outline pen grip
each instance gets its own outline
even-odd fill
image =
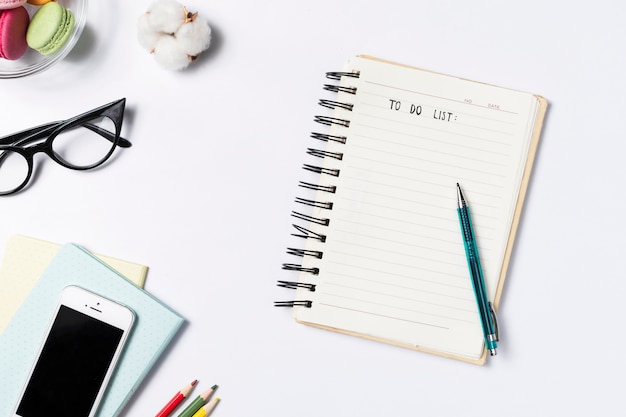
[[[495,334],[495,328],[493,324],[488,301],[478,250],[473,231],[473,227],[468,207],[458,208],[458,213],[462,231],[465,250],[473,287],[476,294],[476,299],[483,329],[486,335],[491,335]]]
[[[462,231],[464,244],[466,245],[466,250],[468,249],[467,246],[469,244],[474,244],[474,240],[473,227],[470,216],[468,207],[458,208],[458,213]]]

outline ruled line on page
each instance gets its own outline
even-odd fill
[[[322,302],[318,304],[325,306],[344,310],[348,310],[364,314],[373,315],[386,318],[395,320],[408,322],[425,326],[434,327],[449,330],[449,327],[438,325],[431,323],[422,322],[411,320],[405,319],[407,318],[396,317],[379,314],[374,313],[370,311],[360,310],[346,307],[346,306],[330,304],[326,302]]]
[[[436,319],[441,319],[458,322],[472,323],[475,321],[445,314],[437,314],[424,309],[423,310],[414,308],[403,308],[393,304],[388,304],[380,302],[375,302],[364,300],[354,297],[347,297],[330,293],[326,293],[327,296],[336,297],[341,299],[359,302],[368,305],[376,307],[381,307],[395,310],[400,312],[416,314]],[[376,314],[373,309],[362,309],[361,312],[365,313]],[[392,318],[403,320],[407,320],[406,317],[396,316]],[[422,324],[427,324],[434,325],[432,322],[419,322]],[[464,314],[470,312],[466,310],[462,312]],[[379,296],[385,294],[375,294]],[[339,304],[335,305],[339,307]],[[353,311],[359,311],[358,309]]]

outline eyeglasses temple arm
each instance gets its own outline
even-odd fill
[[[40,126],[0,138],[0,145],[4,145],[25,146],[35,141],[43,138],[49,135],[62,121]],[[115,141],[115,135],[107,130],[101,128],[92,124],[86,123],[81,125],[100,135],[111,142]],[[132,145],[129,141],[119,136],[117,145],[123,148],[131,147]]]
[[[100,135],[111,142],[114,142],[115,139],[115,135],[107,130],[103,129],[98,126],[88,123],[84,123],[82,126],[91,130],[96,133]],[[131,142],[119,136],[117,145],[123,148],[127,148],[132,146]]]
[[[61,122],[53,122],[48,124],[42,125],[35,127],[22,131],[5,136],[0,139],[0,145],[12,145],[17,142],[21,142],[25,140],[29,143],[35,140],[45,137],[51,133]]]

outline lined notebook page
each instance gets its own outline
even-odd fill
[[[329,219],[328,226],[309,224],[308,228],[327,237],[324,244],[308,238],[307,249],[323,251],[322,260],[304,256],[303,267],[319,268],[319,274],[301,273],[301,281],[316,284],[316,291],[298,290],[295,300],[312,300],[312,308],[296,307],[293,314],[298,321],[399,344],[475,359],[481,356],[484,345],[480,322],[463,246],[457,212],[455,183],[460,182],[471,211],[489,299],[494,300],[538,108],[537,98],[533,95],[362,57],[351,59],[345,71],[359,71],[360,78],[342,78],[341,85],[357,87],[356,94],[341,93],[327,98],[355,105],[352,110],[336,109],[332,117],[350,120],[349,127],[333,125],[329,133],[347,137],[346,144],[329,141],[325,150],[343,154],[342,160],[324,158],[324,167],[339,170],[339,176],[320,174],[319,184],[336,186],[336,193],[317,192],[316,201],[332,202],[332,209],[314,208],[312,216]]]

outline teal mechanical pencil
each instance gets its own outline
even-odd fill
[[[457,183],[458,216],[459,218],[470,275],[474,290],[484,335],[486,346],[491,356],[495,356],[497,352],[498,331],[496,315],[492,305],[488,300],[479,257],[468,206],[462,193],[460,185]]]

